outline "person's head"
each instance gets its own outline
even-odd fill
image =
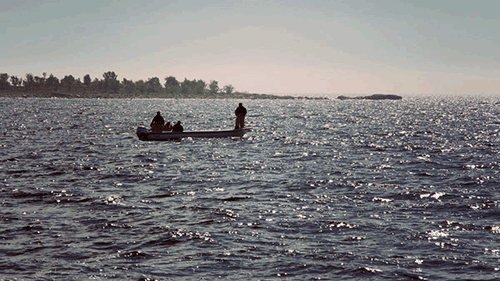
[[[239,106],[242,106],[242,103],[239,103]]]
[[[179,121],[176,123],[180,125],[181,123],[181,121]]]
[[[158,110],[157,115],[160,115],[160,111],[159,112]]]

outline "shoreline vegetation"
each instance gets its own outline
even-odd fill
[[[249,93],[236,91],[231,84],[220,87],[217,81],[213,80],[208,83],[202,80],[190,80],[186,78],[182,81],[178,81],[174,76],[165,77],[163,85],[158,77],[135,81],[124,78],[120,81],[117,74],[113,70],[103,73],[103,79],[91,78],[89,74],[85,75],[82,80],[66,74],[61,80],[52,74],[43,73],[41,77],[28,73],[24,77],[10,76],[6,73],[0,73],[0,97],[23,98],[158,98],[225,99],[327,99],[319,97],[304,97]]]

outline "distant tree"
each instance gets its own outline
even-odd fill
[[[234,90],[234,87],[230,84],[231,85],[227,85],[223,87],[223,92],[225,92],[227,94],[232,94]]]
[[[187,96],[191,94],[193,86],[194,83],[186,78],[185,78],[183,82],[180,83],[180,91],[183,96]]]
[[[33,74],[29,73],[26,74],[26,79],[23,81],[25,88],[30,89],[32,89],[34,87],[35,83],[34,80],[35,82]]]
[[[44,78],[39,76],[34,76],[34,85],[36,89],[39,89],[44,88],[45,84],[44,82]]]
[[[98,79],[99,78],[94,78],[94,79],[91,84],[91,88],[95,89],[96,91],[100,92],[104,91],[104,82]]]
[[[201,80],[193,80],[194,82],[193,86],[192,93],[193,94],[197,96],[205,96],[206,94],[207,85],[206,82],[200,79]]]
[[[10,82],[8,81],[9,79],[9,75],[6,73],[0,73],[0,89],[9,89],[11,86]]]
[[[124,92],[127,94],[131,95],[132,94],[135,92],[135,85],[133,81],[132,80],[128,80],[124,78],[123,79],[122,84]]]
[[[139,80],[135,82],[135,87],[136,91],[137,91],[142,94],[146,93],[147,91],[147,86],[148,86],[146,82],[143,81],[145,80]]]
[[[52,74],[50,74],[46,81],[46,88],[50,89],[54,91],[57,91],[60,83],[58,78],[56,77]]]
[[[219,92],[220,88],[219,89],[218,82],[213,80],[212,80],[209,85],[209,92],[211,95],[215,95]]]
[[[172,95],[178,93],[180,90],[180,84],[178,80],[175,77],[171,76],[170,76],[165,78],[165,89],[167,93],[168,94]]]
[[[83,86],[83,81],[82,83],[81,78],[77,78],[75,81],[75,85],[79,88],[81,89]]]
[[[16,88],[21,85],[22,82],[21,79],[20,79],[16,76],[11,76],[10,79],[12,85]]]
[[[206,83],[202,80],[188,80],[186,77],[183,82],[180,85],[180,91],[182,95],[186,97],[201,96],[205,96],[206,92]]]
[[[160,82],[159,78],[155,77],[151,78],[149,78],[147,82],[148,86],[147,91],[153,93],[159,93],[163,91],[163,88]]]
[[[76,81],[74,77],[71,75],[66,75],[60,82],[61,86],[66,87],[67,90],[70,91],[71,91],[74,86]]]
[[[120,83],[119,82],[117,78],[118,78],[114,71],[108,71],[103,74],[104,80],[104,90],[107,92],[113,92],[117,93],[118,92]]]
[[[45,88],[45,85],[47,77],[47,73],[45,72],[42,73],[43,79],[43,81],[42,82]]]
[[[83,83],[85,87],[86,88],[90,87],[91,83],[91,78],[89,74],[86,74],[83,79],[84,79],[83,82]]]

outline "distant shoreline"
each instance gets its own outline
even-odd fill
[[[343,96],[338,96],[338,99],[343,100],[357,99],[374,100],[401,100],[402,98],[402,96],[391,94],[372,94],[374,95],[364,96],[353,97]]]
[[[222,93],[215,95],[207,96],[187,95],[167,96],[156,93],[149,93],[129,95],[114,93],[79,92],[66,93],[64,92],[54,92],[32,91],[22,91],[0,90],[0,97],[7,98],[61,98],[76,99],[80,98],[85,99],[128,99],[141,98],[164,99],[308,99],[315,100],[328,99],[328,98],[321,97],[291,96],[288,95],[284,96],[279,95],[263,94],[247,93],[235,92],[230,94]]]

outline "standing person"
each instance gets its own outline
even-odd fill
[[[236,108],[235,113],[236,117],[235,128],[236,129],[244,128],[244,120],[247,113],[247,111],[245,107],[243,107],[242,103],[239,103],[239,106]]]
[[[163,117],[161,115],[159,110],[156,115],[153,119],[150,125],[153,131],[160,131],[160,133],[163,129],[163,127],[165,122]]]
[[[172,127],[172,131],[175,132],[183,132],[183,126],[181,125],[181,121],[179,121]]]

